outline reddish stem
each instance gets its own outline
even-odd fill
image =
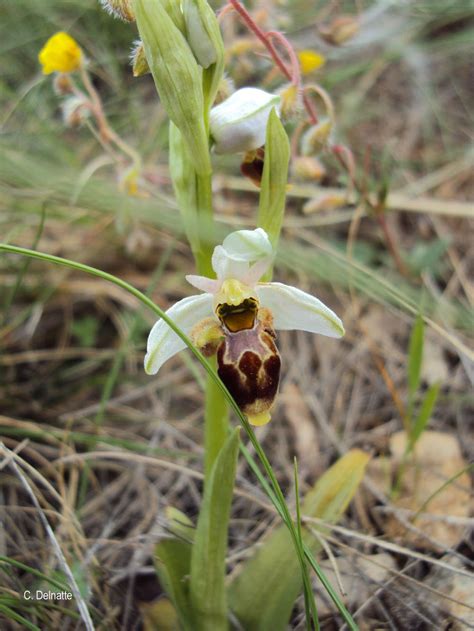
[[[270,54],[274,62],[287,79],[299,87],[301,84],[299,68],[299,63],[293,49],[287,39],[280,33],[272,31],[268,33],[264,32],[253,19],[242,4],[237,0],[229,0],[229,3],[239,15],[246,25],[264,45]],[[271,41],[272,37],[277,38],[279,42],[284,45],[290,57],[292,72],[291,72],[280,56],[277,50]],[[312,123],[317,123],[318,118],[314,106],[305,94],[303,97],[303,103]],[[297,73],[295,76],[295,67]]]

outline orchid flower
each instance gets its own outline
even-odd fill
[[[216,274],[216,279],[193,275],[186,276],[187,281],[204,293],[187,297],[174,304],[166,313],[193,341],[207,357],[217,353],[218,374],[252,425],[263,425],[270,420],[270,410],[278,390],[280,371],[280,357],[276,344],[275,330],[302,330],[337,338],[345,334],[342,323],[335,313],[315,297],[297,288],[277,282],[258,282],[272,264],[274,252],[266,232],[260,228],[254,230],[241,230],[231,233],[213,251],[212,266]],[[162,319],[153,326],[148,339],[144,370],[149,374],[156,374],[164,362],[187,346]]]

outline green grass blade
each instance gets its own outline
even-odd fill
[[[424,331],[424,324],[422,316],[418,315],[415,321],[410,338],[408,356],[408,375],[409,397],[409,417],[411,417],[411,412],[414,396],[419,388],[420,380],[421,368],[423,353]]]
[[[21,615],[6,605],[5,605],[0,602],[0,612],[4,613],[6,617],[19,623],[22,624],[25,629],[29,629],[31,631],[41,631],[40,627],[32,623]]]
[[[412,451],[416,443],[425,429],[430,419],[438,397],[440,388],[440,384],[435,382],[427,391],[420,408],[418,415],[411,428],[409,437],[408,448],[408,452]]]
[[[311,619],[313,619],[316,630],[319,631],[319,619],[313,592],[311,586],[307,572],[306,571],[307,578],[304,582],[304,601],[305,605],[306,627],[308,631],[311,631]],[[298,536],[299,545],[303,548],[302,530],[301,523],[301,515],[299,495],[298,470],[296,456],[294,459],[294,478],[295,492],[296,514],[297,538]],[[310,587],[309,594],[307,588],[308,582]]]
[[[42,572],[32,567],[6,556],[0,555],[0,570],[1,568],[1,564],[7,564],[28,572],[29,573],[47,582],[60,591],[69,592],[69,587],[67,583],[63,583],[55,579],[48,576]]]

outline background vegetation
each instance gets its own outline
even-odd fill
[[[272,422],[258,434],[290,500],[294,491],[293,456],[298,456],[301,494],[347,449],[359,446],[373,455],[364,484],[341,525],[325,531],[323,564],[334,583],[339,573],[348,606],[362,629],[467,628],[473,621],[469,462],[474,454],[472,410],[472,270],[472,66],[473,18],[470,0],[384,2],[258,1],[251,6],[266,27],[283,29],[297,50],[313,48],[327,57],[316,78],[334,98],[337,122],[334,139],[352,148],[357,161],[357,184],[364,195],[387,202],[383,215],[372,213],[354,192],[346,199],[347,175],[330,153],[320,155],[325,173],[316,181],[302,183],[293,174],[275,277],[314,291],[342,317],[347,333],[342,343],[295,333],[279,334],[284,367],[281,392]],[[0,627],[11,628],[29,621],[43,628],[76,628],[78,611],[50,603],[27,604],[22,597],[24,589],[47,588],[66,579],[54,561],[54,545],[63,549],[99,629],[138,629],[150,615],[150,606],[162,592],[151,560],[153,547],[170,525],[164,509],[175,506],[192,518],[201,503],[203,375],[190,356],[182,352],[153,379],[143,373],[144,344],[154,317],[114,285],[67,270],[2,254],[0,260],[0,433],[5,448],[0,455]],[[127,61],[135,27],[111,19],[94,0],[18,0],[2,7],[1,40],[0,241],[37,249],[92,265],[121,277],[150,295],[163,309],[190,292],[183,278],[192,266],[169,181],[167,166],[167,125],[149,76],[134,80]],[[137,197],[121,191],[115,171],[88,127],[65,129],[50,78],[41,76],[36,55],[47,38],[58,29],[70,31],[86,52],[113,128],[142,154],[146,167]],[[239,462],[231,525],[230,571],[238,571],[239,562],[253,553],[256,542],[279,522],[245,463]],[[238,227],[253,227],[257,188],[241,176],[234,158],[216,158],[215,203],[224,234]],[[274,89],[283,83],[236,20],[226,17],[223,29],[229,74],[238,86],[252,84]],[[348,13],[358,18],[358,33],[342,47],[325,43],[317,29]],[[321,591],[318,599],[323,629],[341,629],[341,622]],[[295,606],[292,629],[303,628],[303,602]],[[53,525],[54,541],[44,526],[41,514]]]

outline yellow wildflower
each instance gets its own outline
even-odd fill
[[[300,63],[301,71],[303,75],[307,75],[323,66],[326,61],[325,57],[321,54],[309,49],[307,50],[303,50],[298,52],[298,56]]]
[[[81,49],[77,43],[71,36],[64,32],[59,32],[50,37],[40,52],[38,58],[43,68],[43,74],[49,74],[53,72],[69,73],[79,69],[83,61],[83,54]]]

